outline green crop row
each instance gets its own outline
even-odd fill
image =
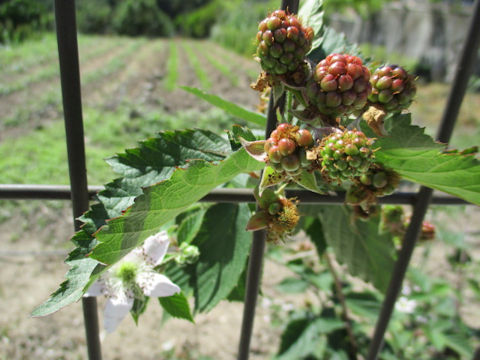
[[[207,73],[203,67],[198,59],[198,51],[194,51],[189,43],[184,41],[182,44],[188,58],[188,60],[194,71],[199,81],[202,88],[208,90],[211,88],[212,84]]]
[[[235,73],[231,66],[228,66],[226,61],[218,61],[219,57],[214,55],[209,51],[202,51],[209,63],[215,68],[223,75],[228,78],[233,86],[238,86],[239,82],[238,81],[238,77]],[[196,44],[196,50],[199,54],[201,50],[198,44]],[[231,62],[228,64],[232,64]]]
[[[166,64],[167,69],[167,73],[165,83],[165,88],[169,91],[173,91],[177,85],[179,61],[178,56],[178,49],[175,41],[171,41],[169,45],[169,55],[167,65]]]
[[[59,75],[58,59],[55,57],[50,65],[43,67],[32,73],[26,74],[26,76],[21,77],[15,81],[5,84],[0,84],[0,96],[10,94],[14,92],[22,90],[31,85],[38,82],[50,79]],[[119,45],[120,41],[117,40],[112,42],[104,43],[100,46],[88,49],[84,53],[80,53],[80,62],[83,63],[93,59],[106,53]]]

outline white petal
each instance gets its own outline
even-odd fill
[[[181,291],[179,287],[171,281],[164,275],[153,272],[145,272],[138,275],[137,278],[138,285],[142,288],[145,295],[155,297],[166,297],[171,296]]]
[[[125,256],[116,264],[113,266],[120,266],[122,263],[127,262],[140,263],[144,261],[144,257],[143,252],[141,248],[136,248],[131,251]]]
[[[105,288],[105,283],[102,279],[98,279],[90,286],[86,292],[85,291],[84,297],[93,297],[98,296],[102,294]]]
[[[169,244],[169,239],[168,235],[166,231],[162,231],[147,238],[144,243],[142,247],[146,262],[153,266],[158,266],[162,261],[167,251]]]
[[[105,306],[104,313],[104,327],[107,332],[110,333],[114,331],[118,325],[129,312],[133,306],[134,298],[127,296],[124,294],[119,294],[119,296],[109,298]]]

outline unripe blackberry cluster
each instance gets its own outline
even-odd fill
[[[347,115],[364,108],[367,102],[367,98],[371,91],[371,86],[369,82],[370,77],[370,73],[367,67],[363,66],[362,60],[355,56],[335,53],[328,56],[317,64],[312,80],[308,82],[306,89],[306,94],[310,102],[315,105],[322,114],[333,116],[338,116]]]
[[[296,126],[286,123],[281,123],[271,134],[269,139],[265,141],[264,149],[268,156],[267,163],[271,166],[278,172],[285,172],[290,175],[294,176],[300,174],[303,170],[307,170],[311,168],[312,162],[306,158],[306,151],[314,145],[314,140],[312,135],[308,129],[300,129]]]
[[[371,168],[368,172],[362,175],[358,178],[358,182],[366,187],[378,197],[392,194],[397,186],[399,181],[399,176],[395,172],[388,170],[383,169],[377,166]]]
[[[408,74],[403,68],[397,65],[387,65],[376,69],[370,80],[373,89],[368,99],[371,103],[383,106],[385,110],[393,112],[398,112],[409,107],[416,93],[416,87],[413,76]]]
[[[273,75],[281,75],[294,71],[303,63],[305,56],[311,48],[313,36],[313,29],[309,27],[304,28],[299,20],[293,15],[289,14],[282,10],[276,10],[265,19],[260,22],[257,35],[257,55],[260,59],[261,66],[266,73]]]
[[[267,229],[267,241],[271,241],[276,242],[283,239],[294,230],[299,220],[299,216],[298,209],[296,205],[297,202],[293,199],[288,199],[269,188],[264,189],[262,195],[259,194],[259,189],[257,186],[254,191],[254,195],[260,208],[249,220],[247,224],[247,230],[253,230]]]
[[[352,204],[360,204],[364,203],[368,204],[372,204],[376,203],[376,198],[393,193],[399,182],[399,176],[394,171],[386,170],[377,165],[374,165],[364,174],[359,177],[354,179],[354,183],[348,190],[346,198],[347,203]]]
[[[363,132],[356,130],[345,130],[336,132],[322,139],[320,146],[319,159],[323,173],[333,180],[339,181],[359,177],[366,173],[369,169],[374,159],[374,152],[372,149],[373,139],[367,138]]]

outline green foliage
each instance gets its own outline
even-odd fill
[[[305,288],[308,284],[308,292],[319,295],[317,299],[310,298],[304,307],[291,312],[281,318],[283,331],[277,359],[349,359],[345,351],[351,346],[344,318],[344,307],[341,302],[338,287],[333,285],[331,275],[327,282],[326,275],[336,274],[348,312],[351,331],[356,341],[358,357],[365,357],[369,349],[372,325],[379,317],[383,296],[379,293],[348,279],[338,266],[336,271],[322,261],[315,263],[308,252],[296,252],[296,259],[283,263],[296,274],[297,278],[286,276],[276,288],[288,293],[293,286]],[[458,312],[458,304],[462,301],[461,286],[443,279],[437,279],[426,275],[424,268],[427,258],[423,257],[422,268],[410,268],[385,337],[385,344],[379,355],[379,359],[405,360],[416,359],[420,360],[441,359],[468,359],[472,357],[474,347],[478,338],[479,330],[466,325]],[[434,262],[441,261],[436,253]],[[473,269],[464,269],[468,272]],[[285,283],[290,285],[284,288]]]
[[[210,30],[218,17],[219,13],[223,13],[224,1],[214,0],[205,5],[190,12],[179,15],[175,20],[176,25],[178,26],[179,30],[183,35],[196,38],[204,38],[209,36]]]
[[[83,295],[86,285],[89,281],[92,273],[98,265],[98,262],[87,258],[65,262],[71,267],[66,275],[66,281],[61,284],[59,289],[53,293],[47,301],[33,310],[32,316],[44,316],[57,311],[63,307],[68,305],[78,300]]]
[[[169,179],[158,184],[143,189],[143,194],[137,198],[132,207],[125,211],[123,216],[113,219],[95,235],[99,243],[91,253],[91,257],[103,263],[112,264],[118,261],[123,256],[135,247],[140,246],[147,237],[157,232],[160,227],[188,208],[192,204],[199,200],[214,188],[232,179],[238,174],[261,169],[263,164],[254,160],[243,149],[234,153],[216,165],[200,160],[190,160],[188,168],[175,171]]]
[[[463,155],[459,153],[441,153],[445,146],[435,142],[428,136],[424,134],[424,129],[411,125],[411,114],[393,116],[387,120],[386,127],[390,136],[379,138],[374,144],[380,148],[376,155],[376,161],[395,171],[405,178],[423,185],[452,194],[480,206],[480,162],[472,155]]]
[[[237,105],[212,94],[209,94],[199,89],[194,88],[185,86],[182,86],[182,89],[191,93],[206,101],[215,106],[216,106],[234,116],[244,120],[261,126],[265,126],[266,122],[265,116],[245,109]]]
[[[266,13],[278,7],[278,1],[274,0],[264,1],[260,2],[251,0],[247,1],[241,1],[238,0],[234,1],[224,2],[225,9],[214,26],[211,31],[211,38],[216,42],[243,55],[247,56],[251,58],[255,51],[254,34],[256,34],[259,21],[263,19]]]
[[[109,0],[83,0],[76,3],[77,7],[77,22],[79,31],[83,33],[93,33],[100,34],[109,32],[111,29],[112,13],[113,9]]]
[[[377,288],[382,291],[386,291],[393,269],[395,257],[395,249],[393,244],[392,237],[389,233],[380,234],[379,227],[380,220],[379,216],[374,217],[366,221],[355,219],[352,211],[345,206],[330,206],[321,208],[320,216],[327,244],[332,247],[338,260],[347,265],[350,273],[372,283]]]
[[[221,300],[227,298],[237,284],[244,270],[251,245],[251,233],[245,231],[244,227],[250,216],[250,211],[246,204],[237,205],[231,204],[217,204],[209,208],[206,213],[201,227],[191,244],[198,246],[200,253],[200,257],[196,263],[183,267],[172,265],[167,270],[168,277],[183,289],[189,289],[195,296],[195,308],[202,312],[211,310]]]
[[[169,48],[169,56],[167,64],[167,73],[165,83],[165,88],[170,91],[173,91],[177,85],[178,76],[179,72],[179,65],[178,48],[175,42],[171,41]]]
[[[187,55],[189,61],[192,66],[195,73],[203,89],[208,90],[211,88],[212,84],[210,80],[209,76],[204,68],[200,62],[197,55],[193,50],[189,43],[184,42],[183,47]]]
[[[334,13],[344,12],[349,9],[352,9],[359,14],[364,17],[365,17],[380,10],[386,3],[390,2],[390,0],[327,0],[323,0],[324,5],[326,14],[328,16]]]
[[[114,30],[119,34],[134,36],[142,35],[155,36],[171,36],[174,32],[174,27],[169,17],[160,10],[155,0],[126,0],[121,2],[116,8],[112,18]]]
[[[344,323],[338,319],[326,317],[318,317],[308,314],[304,317],[296,318],[291,321],[282,335],[281,343],[279,353],[278,360],[311,359],[323,359],[327,348],[327,339],[325,335],[331,332],[344,328]]]
[[[159,297],[159,302],[163,309],[168,312],[169,315],[173,317],[187,320],[193,323],[195,322],[191,313],[188,301],[186,297],[183,293],[179,293],[169,297]]]
[[[229,150],[228,142],[212,133],[204,131],[178,131],[161,133],[157,138],[153,138],[141,143],[138,148],[132,149],[109,160],[112,169],[123,177],[116,180],[106,185],[105,190],[98,194],[99,203],[93,205],[91,211],[87,212],[82,218],[85,223],[83,229],[76,234],[72,240],[77,247],[69,256],[67,263],[72,267],[67,274],[67,280],[48,302],[34,310],[35,315],[41,316],[49,314],[70,303],[77,300],[82,294],[89,281],[91,273],[98,263],[90,258],[84,260],[84,255],[90,252],[96,241],[92,234],[109,219],[120,215],[124,209],[131,205],[136,197],[142,193],[142,187],[148,186],[168,178],[177,166],[185,166],[186,161],[189,157],[214,161],[222,160]],[[152,166],[148,166],[144,163],[138,163],[138,156],[152,160]],[[157,156],[157,149],[161,149],[162,156]]]
[[[7,1],[3,1],[0,5],[0,43],[19,43],[43,30],[48,29],[51,24],[51,19],[42,3],[34,0],[9,0]]]

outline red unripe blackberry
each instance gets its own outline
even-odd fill
[[[335,53],[328,56],[317,64],[313,77],[307,85],[306,94],[310,102],[317,107],[321,113],[335,117],[350,114],[357,110],[361,110],[367,104],[367,98],[371,91],[371,85],[369,84],[370,74],[368,68],[364,66],[361,59],[352,55]]]
[[[398,112],[409,107],[416,93],[416,87],[413,76],[408,74],[402,67],[395,65],[379,67],[373,74],[370,80],[372,87],[372,91],[368,98],[370,103],[383,107],[385,110],[393,112]]]
[[[279,140],[278,145],[279,150],[282,155],[285,156],[292,154],[295,151],[296,147],[296,143],[292,140],[288,138],[283,138]]]
[[[273,163],[280,163],[280,162],[282,158],[282,154],[281,154],[278,146],[274,145],[275,146],[272,146],[268,152],[269,161]]]
[[[309,130],[303,129],[298,130],[298,131],[296,135],[296,141],[298,145],[299,146],[304,147],[308,147],[312,145],[313,145],[314,141],[312,135]]]
[[[306,151],[314,146],[314,140],[312,135],[308,129],[300,129],[296,126],[286,123],[280,123],[277,127],[271,134],[270,138],[265,141],[264,149],[267,154],[267,163],[273,167],[278,172],[285,172],[293,177],[303,170],[312,169],[312,161],[306,159]]]
[[[297,70],[304,60],[305,56],[311,48],[313,37],[313,30],[308,27],[303,27],[299,20],[294,15],[289,14],[282,10],[277,10],[272,13],[265,19],[260,22],[257,35],[257,56],[259,57],[262,68],[266,73],[274,75],[282,75]]]

